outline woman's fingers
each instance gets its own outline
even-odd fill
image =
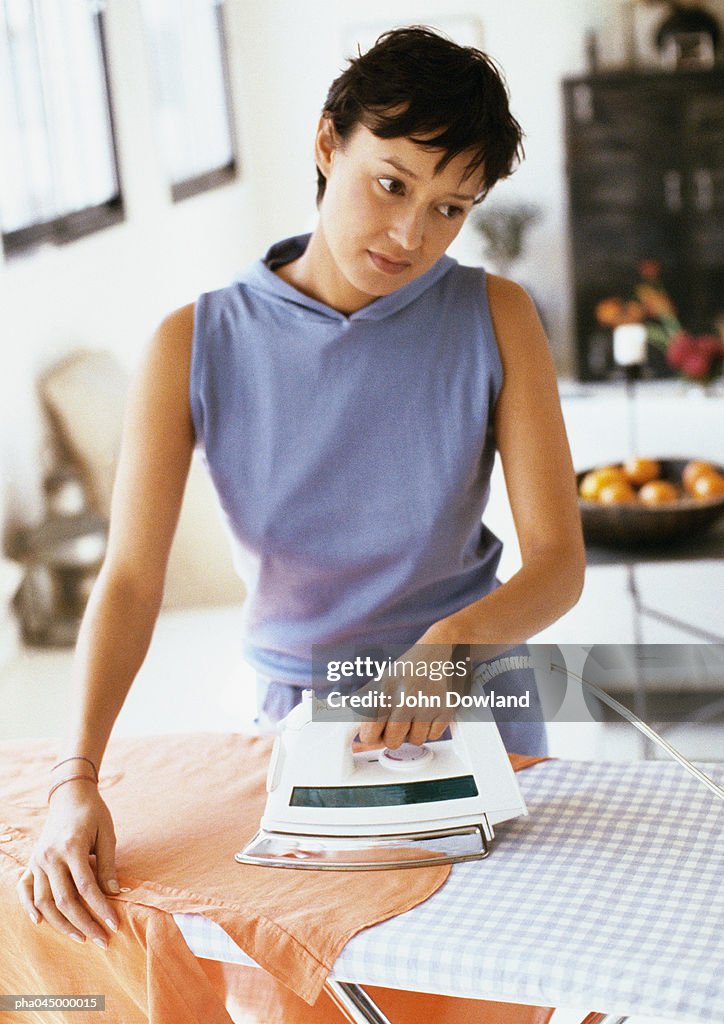
[[[71,922],[61,911],[56,904],[56,898],[52,890],[49,879],[43,870],[37,864],[32,871],[33,885],[33,904],[40,911],[47,922],[58,931],[80,943],[85,942],[85,937],[82,931],[75,926]]]
[[[116,915],[110,903],[105,897],[101,890],[97,879],[87,859],[81,855],[68,859],[68,867],[75,890],[82,899],[82,905],[87,908],[97,921],[102,922],[113,932],[117,931],[118,927]],[[106,940],[106,935],[103,929],[93,921],[93,933],[85,932],[88,937]]]
[[[420,745],[426,742],[440,739],[450,725],[450,720],[435,719],[431,721],[425,720],[409,720],[404,721],[391,716],[364,723],[360,728],[359,733],[361,742],[367,744],[383,741],[389,749],[394,749],[405,741],[413,744]]]
[[[440,739],[445,732],[451,725],[451,721],[447,720],[435,719],[430,725],[429,739],[434,741]]]
[[[33,875],[29,868],[24,872],[19,881],[16,888],[21,904],[34,924],[40,924],[43,919],[41,914],[33,903],[33,890],[34,886]]]
[[[392,706],[397,708],[390,713],[382,713],[374,720],[365,722],[360,728],[359,733],[360,739],[363,743],[370,744],[383,741],[390,750],[399,747],[404,741],[419,745],[429,740],[438,740],[450,725],[450,719],[433,717],[434,711],[424,706],[416,712],[408,708]]]
[[[118,919],[112,903],[102,889],[114,894],[120,890],[112,884],[115,871],[115,835],[111,815],[96,790],[68,785],[63,788],[53,800],[40,838],[17,887],[20,902],[33,921],[45,920],[51,927],[81,943],[88,939],[107,950],[110,933],[118,931]]]
[[[410,719],[404,720],[391,715],[386,724],[382,737],[386,745],[390,749],[395,749],[401,745],[405,740],[411,727]],[[416,723],[420,726],[428,726],[430,723]]]
[[[359,729],[359,737],[361,742],[365,744],[374,744],[381,740],[387,723],[387,717],[382,718],[377,718],[371,721],[366,721]]]
[[[116,877],[115,862],[115,854],[116,840],[112,825],[108,828],[99,829],[96,844],[96,871],[100,887],[105,893],[117,894],[120,890]],[[103,919],[107,921],[108,914],[115,921],[115,917],[108,902],[104,900],[104,908]]]
[[[115,922],[115,918],[100,890],[86,857],[85,864],[81,855],[68,855],[67,863],[56,857],[50,860],[46,868],[36,869],[35,878],[34,902],[49,923],[74,938],[79,935],[81,942],[87,937],[105,950],[108,944],[107,934],[96,918]]]
[[[409,731],[406,737],[406,741],[411,744],[420,745],[426,742],[430,737],[432,722],[425,720],[416,720],[409,723]]]
[[[435,719],[431,721],[426,718],[403,721],[392,716],[387,721],[382,735],[385,743],[391,750],[405,742],[416,745],[421,745],[429,740],[439,740],[451,723],[447,720]]]

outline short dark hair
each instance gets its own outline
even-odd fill
[[[472,151],[467,173],[483,170],[483,190],[477,201],[483,198],[498,180],[509,176],[523,157],[522,130],[509,108],[509,97],[503,74],[488,55],[472,47],[463,47],[425,26],[413,26],[385,32],[370,50],[351,59],[348,68],[331,84],[323,110],[343,143],[360,123],[381,138],[428,136],[424,139],[414,138],[420,145],[445,151],[435,169],[442,170],[459,152]],[[322,200],[327,180],[317,167],[317,203]]]

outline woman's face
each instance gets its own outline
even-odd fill
[[[328,303],[349,312],[396,290],[422,275],[438,261],[458,234],[482,186],[482,173],[479,169],[471,178],[465,174],[470,154],[458,154],[439,173],[434,170],[442,151],[423,147],[408,138],[381,139],[361,124],[342,145],[336,137],[329,120],[321,119],[316,142],[316,160],[326,180],[318,231],[324,263],[318,268],[326,274],[325,289]]]

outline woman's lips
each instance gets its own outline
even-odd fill
[[[376,268],[384,273],[392,275],[400,274],[409,268],[411,265],[410,261],[406,261],[394,260],[372,250],[368,250],[368,254]]]

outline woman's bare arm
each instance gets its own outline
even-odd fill
[[[559,401],[555,371],[543,329],[530,297],[517,285],[501,278],[488,276],[488,295],[505,377],[495,410],[495,436],[502,463],[522,558],[522,568],[497,590],[430,626],[413,650],[416,658],[450,658],[456,644],[483,645],[493,650],[520,644],[558,618],[578,600],[583,583],[585,557],[573,469]],[[431,721],[425,712],[415,721],[401,711],[399,716],[382,717],[361,727],[360,738],[369,743],[381,739],[392,748],[407,738],[412,744],[440,738],[450,721],[443,715]]]
[[[554,621],[577,602],[583,583],[585,557],[573,467],[559,400],[555,370],[544,331],[531,299],[517,284],[491,275],[488,279],[488,294],[505,377],[495,410],[495,431],[521,554],[522,568],[497,590],[434,625],[422,641],[483,644],[515,644],[524,641]]]
[[[189,305],[170,315],[160,326],[150,345],[129,396],[120,459],[113,493],[108,551],[83,619],[74,662],[74,689],[70,722],[58,760],[81,755],[99,768],[111,730],[134,678],[145,657],[161,603],[168,556],[181,505],[194,442],[188,395],[194,307]],[[18,888],[19,898],[36,924],[43,920],[80,943],[89,938],[104,947],[117,922],[106,893],[115,892],[115,836],[110,815],[95,786],[84,779],[68,782],[54,792],[43,831]],[[92,771],[85,761],[72,761],[54,770],[51,784],[75,774],[92,775]]]
[[[107,554],[84,617],[77,646],[74,673],[76,710],[64,748],[64,756],[80,753],[99,764],[113,725],[132,682],[146,654],[161,602],[168,556],[180,510],[194,442],[188,395],[194,306],[187,306],[170,315],[160,326],[149,347],[129,398],[118,468],[113,493]]]

